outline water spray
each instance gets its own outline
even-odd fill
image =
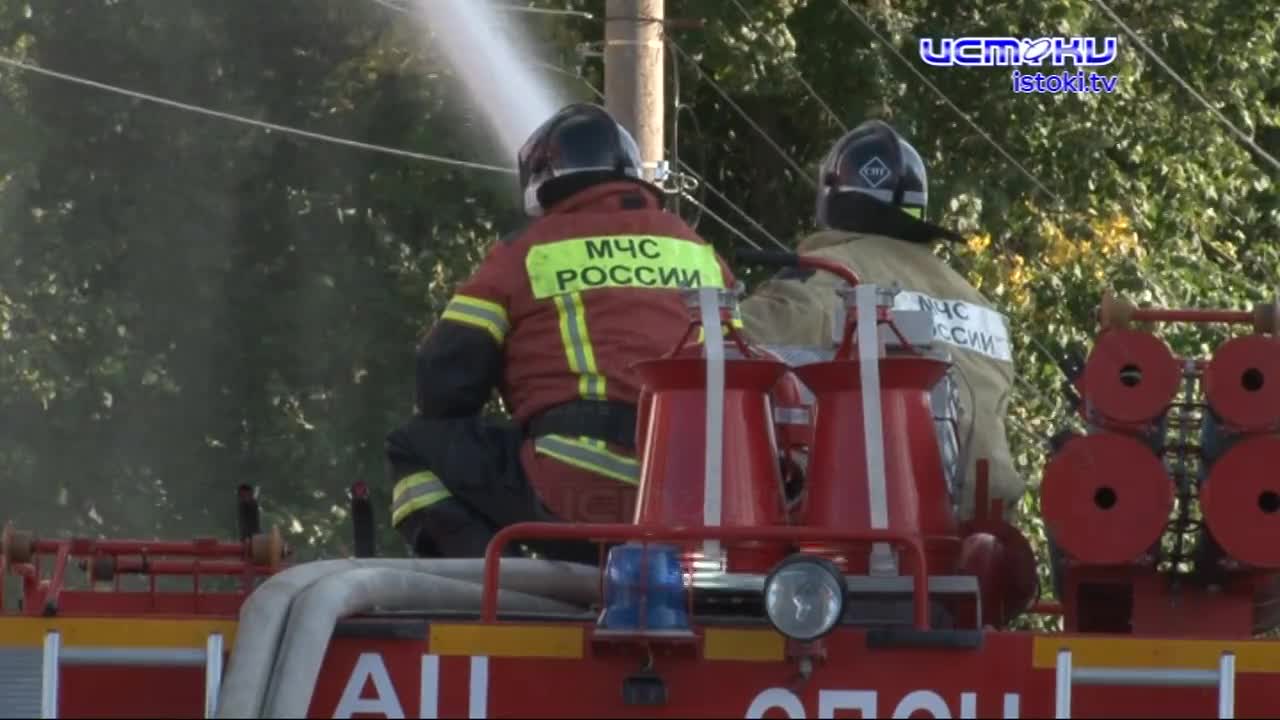
[[[565,104],[557,91],[531,70],[531,54],[508,19],[501,14],[486,0],[419,0],[405,6],[406,10],[424,26],[447,57],[470,97],[484,115],[490,129],[502,145],[505,154],[513,163],[518,150],[533,130]]]

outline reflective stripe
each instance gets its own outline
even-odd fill
[[[582,292],[599,288],[646,288],[663,289],[708,287],[723,288],[724,280],[720,264],[712,245],[670,237],[648,236],[605,236],[577,238],[536,245],[526,255],[526,268],[535,299],[544,299],[567,293]]]
[[[729,324],[735,329],[741,330],[745,327],[743,321],[739,318],[732,318]],[[702,344],[705,340],[705,336],[703,328],[699,326],[694,342],[697,344]],[[728,329],[722,325],[722,336],[728,337]]]
[[[490,301],[463,295],[455,295],[448,304],[440,319],[462,323],[485,330],[502,346],[510,326],[506,311],[501,305]]]
[[[639,484],[640,466],[638,460],[609,451],[604,442],[584,437],[575,439],[560,435],[547,435],[535,440],[535,451],[572,466],[587,470],[627,484]]]
[[[393,489],[392,510],[392,524],[397,527],[409,514],[436,504],[452,496],[435,474],[429,471],[422,471],[405,477],[398,482]]]
[[[811,417],[810,410],[808,407],[791,407],[779,406],[774,408],[774,424],[809,426]]]
[[[570,371],[579,376],[579,392],[582,398],[606,400],[606,378],[599,373],[586,322],[586,316],[581,293],[569,293],[553,297],[558,314],[561,335]]]
[[[886,189],[873,189],[861,187],[841,186],[835,189],[836,192],[856,192],[864,194],[887,203],[893,203],[894,191]],[[918,191],[904,191],[902,201],[906,205],[924,206],[928,200],[926,194]],[[900,209],[907,211],[905,207]]]

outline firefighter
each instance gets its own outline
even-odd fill
[[[732,287],[732,273],[714,250],[675,214],[664,211],[662,190],[642,180],[639,150],[631,135],[602,108],[579,103],[562,109],[534,132],[518,154],[519,179],[529,223],[496,243],[471,278],[462,284],[417,352],[417,411],[412,420],[389,435],[387,452],[393,480],[393,523],[418,556],[481,557],[495,530],[522,521],[630,522],[633,512],[640,468],[635,455],[636,404],[640,386],[631,364],[670,352],[689,328],[690,317],[681,288]],[[495,388],[511,416],[508,421],[483,414]]]
[[[918,152],[888,124],[872,119],[849,132],[836,143],[820,167],[816,214],[819,231],[799,241],[798,251],[837,260],[854,270],[862,281],[886,287],[897,283],[905,292],[895,298],[895,308],[932,311],[935,338],[951,350],[956,368],[962,376],[959,402],[965,422],[959,435],[969,451],[958,504],[962,517],[972,517],[974,459],[989,459],[991,496],[1002,498],[1009,509],[1021,498],[1024,484],[1013,465],[1004,428],[1003,407],[1015,378],[1006,321],[974,287],[933,253],[935,243],[962,240],[957,234],[925,221],[928,186],[925,166]],[[826,273],[792,269],[779,273],[742,302],[741,313],[749,336],[771,345],[830,347],[838,330],[834,326],[843,309],[836,291],[839,280]]]

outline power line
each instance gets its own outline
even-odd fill
[[[1257,145],[1255,141],[1243,132],[1167,64],[1162,57],[1146,44],[1129,25],[1124,22],[1103,0],[1093,0],[1097,5],[1118,24],[1129,37],[1185,90],[1190,94],[1253,151],[1268,161],[1275,169],[1280,170],[1280,161]]]
[[[506,174],[516,174],[512,169],[486,164],[355,141],[237,115],[177,101],[44,68],[24,62],[0,56],[0,63],[21,70],[182,110],[300,137],[363,150],[457,167]]]
[[[493,8],[500,11],[533,14],[539,14],[565,16],[572,16],[595,20],[597,17],[592,13],[585,11],[566,9],[543,8],[527,6],[494,5]],[[468,0],[469,3],[475,0]]]
[[[681,162],[680,164],[688,174],[695,178],[701,186],[709,190],[768,239],[783,250],[791,250],[788,246],[771,233],[723,193],[717,189],[696,172],[686,163]]]
[[[1066,205],[1061,197],[1051,190],[1006,150],[1000,144],[917,69],[858,12],[844,0],[845,7],[949,106],[965,120],[1042,191],[1060,206]],[[739,106],[726,93],[680,46],[668,37],[667,39],[681,55],[686,58],[702,78],[712,85],[713,89],[803,177],[816,189],[816,183],[800,169],[794,159],[787,153]],[[833,117],[843,130],[848,130],[837,116],[803,77],[803,73],[793,66],[801,83],[815,100]],[[780,247],[787,247],[722,194],[707,184],[710,189]],[[1017,381],[1050,409],[1056,405],[1042,391],[1023,376],[1017,375]],[[758,249],[757,245],[723,219],[695,201],[688,198],[715,219]],[[1033,342],[1032,348],[1045,354],[1050,361],[1057,361],[1035,338],[1031,338]],[[736,0],[731,1],[750,22],[755,22],[750,13]],[[700,180],[697,174],[690,171],[691,175]],[[1038,440],[1044,440],[1029,432]]]
[[[790,249],[729,198],[699,175],[686,163],[676,157],[677,172],[686,172],[694,177],[702,187],[713,193],[772,242],[783,249]],[[706,76],[696,62],[692,61],[681,47],[668,37],[668,45],[677,53],[684,56],[701,76],[713,85],[729,103],[735,107],[741,116],[757,130],[803,177],[808,178],[789,155],[739,107],[721,91],[714,81]],[[602,102],[606,99],[606,95],[579,71],[575,72],[559,66],[539,60],[531,60],[532,63],[549,71],[579,80]],[[739,229],[720,216],[710,212],[704,203],[692,201],[699,210],[710,215],[734,234],[758,249],[758,245]],[[394,3],[389,0],[372,0],[377,4],[402,13],[409,12],[408,8]],[[686,194],[682,189],[677,196],[685,199]]]
[[[699,202],[692,194],[688,193],[681,189],[680,193],[683,197],[720,224],[757,250],[761,250],[761,246],[726,220],[706,207],[703,203]]]
[[[688,61],[703,80],[707,81],[728,105],[746,122],[812,187],[817,189],[817,182],[804,171],[792,156],[788,153],[739,106],[718,83],[708,75],[692,57],[677,43],[668,36],[666,41],[671,43],[681,55]]]
[[[588,19],[596,19],[595,15],[589,12],[577,10],[565,9],[542,8],[529,6],[522,6],[498,4],[491,4],[489,7],[496,11],[505,12],[581,17]],[[409,7],[386,0],[372,0],[378,4],[399,12],[410,12]],[[465,0],[469,2],[478,2],[483,0]]]
[[[790,250],[788,246],[771,233],[739,206],[697,172],[687,163],[677,157],[675,160],[677,164],[676,172],[691,175],[699,185],[712,193],[760,232],[769,240],[784,250]],[[604,93],[579,72],[573,72],[549,63],[539,62],[537,64],[555,72],[578,79],[598,98],[603,101],[605,97]],[[719,222],[727,227],[738,237],[747,237],[738,228],[727,223],[725,219],[719,216],[712,216]],[[699,202],[692,203],[702,211],[706,212],[706,204]],[[747,240],[753,247],[760,248],[754,241]],[[680,196],[686,195],[682,189]]]
[[[785,245],[765,229],[740,207],[731,201],[721,192],[694,171],[685,163],[676,158],[677,170],[681,167],[698,181],[700,185],[719,197],[736,212],[758,229],[770,240],[783,249],[788,249]],[[551,63],[538,60],[530,60],[534,64],[555,73],[576,79],[584,85],[601,101],[605,101],[605,94],[579,71],[575,72]],[[759,249],[759,245],[739,229],[720,216],[709,211],[703,203],[693,200],[692,202],[700,211],[712,216],[715,220],[754,247]],[[407,13],[408,9],[386,0],[373,0],[373,2],[398,12]],[[688,194],[680,189],[679,196],[686,199]],[[678,52],[684,52],[672,42],[671,46]]]
[[[1066,204],[1062,197],[1055,193],[1011,154],[970,116],[962,110],[942,91],[934,84],[890,42],[859,12],[846,0],[841,0],[841,4],[869,31],[948,106],[965,121],[1002,155],[1007,160],[1035,184],[1037,188],[1053,200],[1059,210],[1065,210]],[[1142,269],[1132,257],[1126,257],[1125,262],[1135,269],[1139,278],[1162,295],[1167,297],[1172,295],[1168,290],[1145,274]],[[1005,254],[1012,255],[1008,247],[1003,247]]]
[[[677,173],[683,171],[694,177],[700,185],[715,195],[760,232],[769,240],[784,250],[789,248],[723,193],[697,173],[686,163],[676,157]],[[576,79],[584,85],[602,102],[606,99],[606,95],[579,71],[575,72],[551,63],[538,60],[530,60],[533,64],[558,74]],[[743,239],[758,250],[759,245],[738,228],[722,217],[709,211],[703,202],[691,201],[699,210],[708,214],[738,237]],[[750,123],[795,166],[794,160],[775,144],[767,134],[752,122],[753,121],[738,107],[739,112]],[[377,4],[402,13],[409,13],[408,8],[394,3],[389,0],[372,0]],[[685,54],[682,48],[668,38],[669,46],[678,53]],[[687,193],[680,189],[678,196],[686,199]],[[702,73],[696,62],[690,62],[698,72]]]
[[[372,0],[374,3],[386,8],[399,12],[408,12],[407,8],[387,0]]]
[[[841,0],[841,4],[869,31],[905,65],[948,106],[962,118],[1004,157],[1030,180],[1060,208],[1064,208],[1066,204],[1061,197],[1050,189],[1014,157],[997,141],[935,85],[891,43],[859,12],[846,0]],[[1055,407],[1041,391],[1021,376],[1017,376],[1026,388],[1030,389],[1047,407]],[[1042,346],[1035,338],[1031,337],[1032,343],[1030,347],[1056,364],[1057,359]],[[1129,258],[1140,277],[1150,285],[1161,291],[1161,287],[1145,276],[1140,268]],[[1011,249],[1002,242],[1000,244],[1005,255],[1012,256]]]
[[[787,64],[795,74],[797,80],[808,93],[823,109],[843,132],[847,132],[848,128],[827,102],[822,98],[804,76],[797,63],[789,59]],[[743,6],[739,0],[731,0],[732,3],[751,24],[758,24],[754,16]],[[782,51],[770,38],[768,42],[775,50]],[[771,37],[766,34],[766,38]]]
[[[1065,206],[1065,202],[1008,152],[976,122],[935,85],[890,42],[859,12],[846,0],[841,0],[842,5],[889,50],[899,58],[918,78],[1001,154],[1007,161],[1018,169],[1046,195],[1052,199],[1060,206]]]

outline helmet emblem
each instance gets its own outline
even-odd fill
[[[887,165],[877,156],[873,156],[870,160],[863,165],[858,171],[860,176],[867,182],[870,187],[877,188],[890,178],[891,172]]]

